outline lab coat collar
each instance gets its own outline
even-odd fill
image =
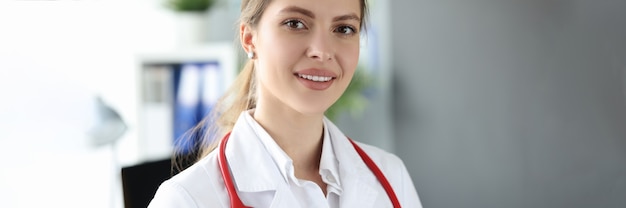
[[[249,112],[243,112],[239,117],[233,128],[231,135],[225,150],[226,157],[236,186],[238,191],[249,192],[259,192],[263,191],[276,190],[278,186],[277,176],[281,174],[277,166],[265,149],[265,147],[257,137],[255,130],[245,120],[244,114]],[[245,156],[241,154],[236,153],[245,153]]]
[[[286,183],[290,183],[289,181],[297,184],[301,182],[295,177],[292,159],[287,155],[273,139],[250,114],[250,110],[248,113],[242,113],[241,115],[246,124],[252,128],[256,136],[261,142],[267,152],[274,161]],[[320,162],[320,174],[325,183],[333,187],[335,191],[341,194],[341,185],[338,174],[338,162],[335,157],[329,132],[324,121],[322,150]]]
[[[227,146],[225,152],[235,184],[239,192],[252,192],[275,191],[272,207],[285,207],[283,205],[293,203],[295,199],[289,198],[290,189],[282,180],[281,174],[276,164],[269,154],[260,140],[250,136],[255,135],[255,130],[245,122],[242,114],[234,126]],[[376,178],[362,160],[352,145],[344,134],[328,119],[324,118],[324,123],[329,133],[336,159],[338,161],[339,181],[341,181],[342,193],[340,197],[340,207],[372,207],[380,192],[375,188],[380,185]],[[245,152],[246,156],[235,154],[239,152]]]
[[[284,181],[288,183],[290,176],[294,174],[292,167],[293,166],[293,162],[290,157],[286,154],[274,140],[250,114],[250,110],[249,112],[242,113],[242,117],[246,124],[251,127],[254,131],[255,137],[259,139],[266,151],[273,160],[284,179]]]
[[[336,159],[339,161],[338,164],[339,174],[343,189],[343,193],[340,198],[340,207],[372,207],[378,196],[380,194],[376,187],[381,186],[377,179],[358,154],[346,136],[331,121],[324,117],[325,126],[329,128],[330,137],[332,141]]]
[[[320,175],[322,176],[322,180],[336,191],[338,195],[341,195],[342,191],[341,181],[339,176],[338,161],[336,157],[335,148],[333,148],[333,142],[330,136],[330,132],[327,124],[324,122],[324,133],[322,146],[322,150],[320,162]]]

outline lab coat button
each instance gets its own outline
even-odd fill
[[[331,175],[327,175],[329,176],[326,176],[327,181],[331,183],[335,183],[336,182],[334,177]]]

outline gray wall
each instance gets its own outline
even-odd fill
[[[626,99],[625,95],[626,65],[626,1],[585,0],[571,1],[547,0],[491,1],[469,0],[393,0],[391,4],[392,44],[392,60],[394,73],[392,110],[395,135],[394,148],[409,168],[425,207],[508,207],[626,207]]]

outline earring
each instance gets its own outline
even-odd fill
[[[250,59],[253,59],[255,55],[256,54],[252,51],[250,51],[247,53],[247,57]]]

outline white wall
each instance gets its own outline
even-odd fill
[[[174,16],[157,1],[87,1],[62,1],[0,1],[0,160],[3,165],[0,174],[0,207],[122,207],[122,198],[118,175],[119,167],[137,162],[137,150],[136,55],[143,52],[169,50],[175,47],[177,35]],[[114,147],[96,147],[90,144],[86,132],[95,119],[91,105],[96,94],[102,96],[107,103],[117,110],[128,124],[129,130]],[[230,27],[226,29],[211,39],[231,39]]]

